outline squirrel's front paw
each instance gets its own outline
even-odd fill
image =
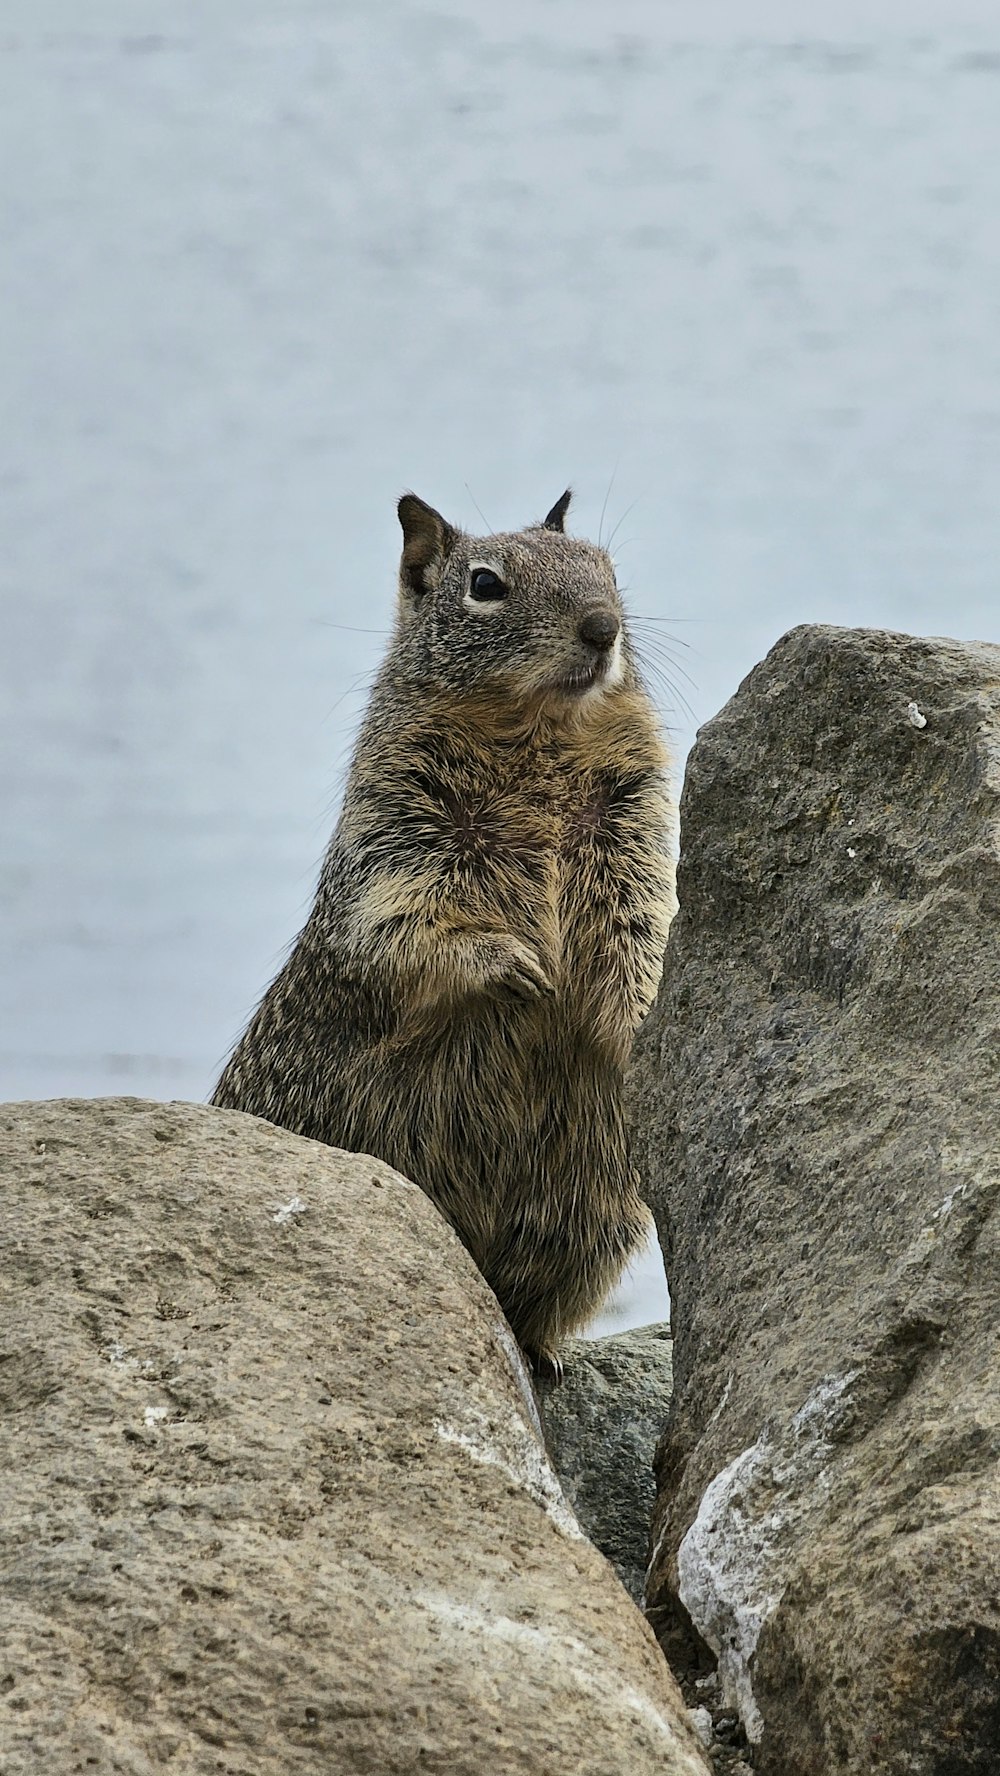
[[[554,988],[537,954],[531,947],[511,935],[490,939],[491,954],[485,984],[490,988],[504,990],[526,999],[552,995]]]

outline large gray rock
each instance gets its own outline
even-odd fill
[[[669,1324],[657,1324],[598,1339],[569,1339],[562,1348],[566,1376],[561,1387],[546,1389],[543,1404],[545,1436],[551,1459],[583,1530],[610,1561],[636,1602],[642,1600],[655,1493],[653,1458],[668,1410],[671,1387],[671,1345]]]
[[[291,1771],[396,1776],[412,1772],[695,1776],[705,1768],[655,1640],[600,1556],[582,1536],[543,1454],[524,1371],[491,1295],[453,1234],[422,1193],[376,1160],[341,1154],[233,1112],[122,1101],[5,1106],[0,1112],[3,1314],[0,1356],[0,1693],[4,1776],[179,1772],[187,1776],[290,1776]]]
[[[660,997],[639,1038],[631,1083],[637,1150],[664,1245],[674,1313],[675,1403],[663,1459],[650,1604],[663,1644],[692,1671],[718,1659],[726,1704],[738,1707],[768,1775],[997,1776],[1000,1757],[1000,648],[812,627],[787,635],[698,739],[683,792],[680,897]]]

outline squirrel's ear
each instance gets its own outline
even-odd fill
[[[454,543],[455,533],[438,512],[412,493],[402,495],[397,508],[404,539],[401,567],[401,579],[408,588],[418,595],[427,590],[426,574],[438,565]]]
[[[544,521],[544,528],[560,533],[564,532],[564,518],[570,504],[572,495],[571,490],[567,489],[551,509]]]

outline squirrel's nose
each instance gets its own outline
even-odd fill
[[[620,625],[617,615],[607,609],[595,609],[588,612],[581,620],[578,632],[581,640],[603,652],[609,650],[618,636]]]

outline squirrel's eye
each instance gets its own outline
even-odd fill
[[[495,572],[485,568],[478,568],[472,572],[470,584],[470,596],[475,600],[484,602],[500,600],[507,596],[508,588]]]

